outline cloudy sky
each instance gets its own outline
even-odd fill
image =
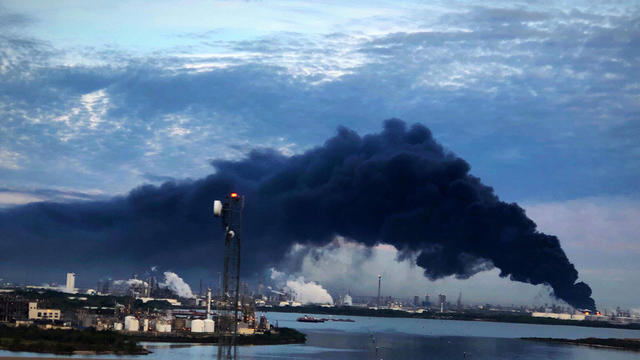
[[[212,159],[240,159],[253,147],[271,147],[289,156],[322,144],[342,124],[362,134],[379,131],[383,120],[394,117],[428,126],[440,143],[472,164],[471,172],[493,187],[502,200],[521,204],[543,232],[558,235],[570,259],[593,289],[596,301],[607,305],[639,306],[640,252],[640,92],[640,5],[636,2],[549,1],[543,2],[394,2],[182,1],[94,1],[90,2],[0,1],[0,206],[7,207],[43,200],[66,201],[109,198],[145,183],[158,184],[171,179],[200,178],[212,172]],[[500,290],[516,301],[530,301],[541,289],[527,285],[524,292],[490,271],[465,282],[444,280],[434,283],[416,276],[415,288],[393,289],[406,294],[447,291],[454,297],[459,290],[489,302]],[[394,268],[392,248],[367,259]],[[327,282],[310,261],[302,270],[307,279]],[[353,261],[353,272],[363,271],[363,265]],[[421,273],[406,263],[402,271]]]

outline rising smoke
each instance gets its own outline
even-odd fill
[[[272,268],[270,277],[278,286],[284,290],[283,294],[289,294],[291,298],[303,304],[333,304],[333,299],[327,290],[321,285],[313,281],[306,281],[303,276],[291,276]]]
[[[463,279],[485,270],[498,268],[501,276],[517,281],[551,286],[555,296],[578,308],[595,309],[589,286],[577,281],[578,273],[563,251],[556,237],[538,232],[535,225],[518,205],[501,202],[491,188],[469,173],[470,167],[467,162],[442,148],[424,125],[413,125],[409,130],[401,120],[388,120],[382,133],[362,136],[344,127],[323,145],[296,156],[287,157],[271,149],[253,150],[244,161],[214,161],[215,174],[197,181],[167,182],[159,187],[148,185],[132,190],[128,196],[105,201],[70,203],[33,203],[0,212],[0,262],[1,266],[19,265],[17,259],[20,254],[22,264],[38,263],[39,257],[25,259],[23,254],[56,253],[69,248],[82,255],[85,261],[92,258],[104,263],[110,255],[132,263],[140,258],[135,255],[144,252],[146,264],[171,264],[175,267],[187,268],[210,261],[215,239],[221,237],[219,225],[211,217],[211,202],[234,190],[246,195],[243,274],[252,275],[280,261],[293,244],[325,245],[338,235],[372,246],[379,243],[393,244],[406,258],[413,258],[430,280],[453,275]],[[66,266],[66,256],[52,260]]]
[[[180,297],[185,298],[195,298],[190,287],[180,276],[173,272],[164,272],[165,279],[163,283],[159,283],[160,287],[164,287],[169,289]]]
[[[318,283],[311,281],[307,281],[302,277],[290,280],[287,280],[286,285],[287,290],[294,295],[295,300],[303,304],[333,304],[333,300],[329,293]]]
[[[194,296],[190,287],[179,275],[173,272],[167,271],[163,273],[164,277],[164,281],[158,284],[159,287],[168,289],[177,296],[185,298],[193,298]],[[140,279],[133,278],[126,280],[114,280],[112,284],[113,287],[122,291],[126,291],[132,288],[145,288],[149,286],[149,283]],[[156,272],[157,268],[155,266],[151,268],[152,272]]]
[[[144,280],[136,279],[129,279],[127,280],[117,280],[113,281],[113,285],[116,286],[136,287],[137,286],[139,287],[148,286],[147,282],[142,281]]]

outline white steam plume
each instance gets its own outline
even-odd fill
[[[162,288],[163,287],[167,288],[175,293],[179,296],[185,298],[193,298],[194,296],[190,287],[186,282],[175,273],[167,271],[168,272],[164,272],[165,280],[163,283],[159,284]]]
[[[283,289],[286,293],[290,293],[294,296],[295,300],[303,304],[333,304],[333,299],[326,289],[325,289],[319,284],[313,281],[305,281],[305,278],[301,276],[298,277],[288,276],[285,273],[272,268],[270,278],[281,286],[284,284]],[[281,294],[282,292],[271,290],[275,293]]]
[[[113,283],[114,286],[119,286],[126,285],[130,287],[139,286],[147,286],[147,283],[139,279],[129,279],[127,280],[115,280]]]
[[[333,304],[333,300],[330,294],[318,283],[311,281],[307,282],[302,276],[294,280],[287,280],[286,287],[291,292],[295,294],[295,300],[303,304]]]

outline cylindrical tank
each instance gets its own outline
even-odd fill
[[[115,331],[119,331],[123,330],[123,324],[121,323],[114,323],[113,326],[113,328]]]
[[[125,319],[124,326],[124,330],[127,331],[138,331],[139,329],[139,321],[133,316],[126,316]]]
[[[149,325],[149,321],[148,319],[144,319],[142,325],[142,331],[144,331],[144,332],[148,331]]]
[[[213,333],[215,328],[215,322],[211,319],[206,319],[202,322],[204,322],[204,332],[207,333]]]
[[[161,323],[157,324],[157,331],[160,332],[167,333],[171,332],[171,325],[167,323]]]
[[[202,333],[204,330],[204,321],[199,319],[196,319],[191,321],[191,332],[194,333]]]

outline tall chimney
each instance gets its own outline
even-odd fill
[[[378,286],[377,303],[377,308],[380,308],[380,304],[381,286],[381,276],[379,273],[378,278]]]
[[[206,315],[207,313],[207,319],[212,319],[211,312],[211,308],[210,310],[211,304],[211,288],[208,288],[207,291],[207,310]]]

